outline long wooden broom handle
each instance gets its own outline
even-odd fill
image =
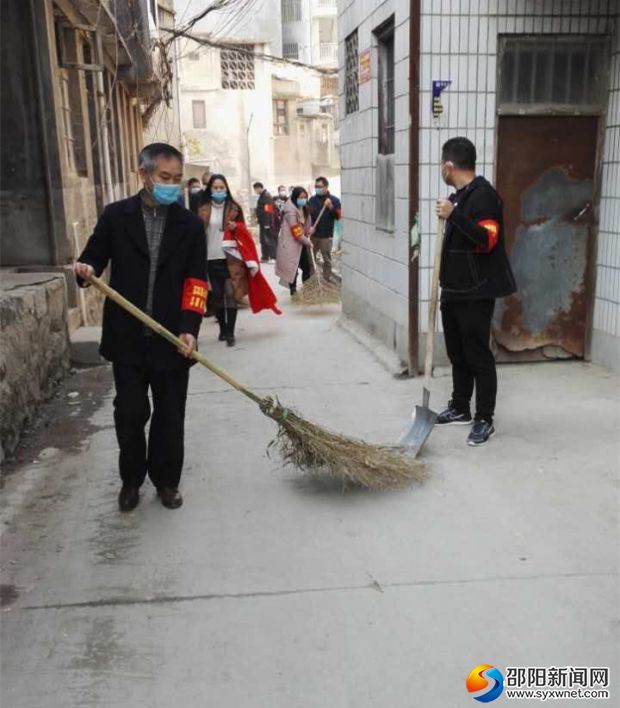
[[[443,242],[444,220],[438,218],[433,270],[431,288],[428,318],[428,323],[426,343],[426,351],[424,371],[424,386],[428,391],[432,378],[432,374],[437,306],[438,301],[439,279]]]
[[[135,317],[156,333],[177,347],[184,348],[186,343],[121,295],[104,281],[94,275],[87,279],[91,283],[111,300]],[[256,403],[261,405],[262,399],[233,378],[225,371],[198,351],[194,350],[190,357],[204,366],[221,379]]]
[[[324,204],[315,221],[312,225],[313,228],[317,228],[316,227],[320,221],[326,209],[326,204]]]

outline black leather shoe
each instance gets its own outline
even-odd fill
[[[220,333],[218,339],[218,341],[222,342],[227,340],[225,339],[227,339],[225,334],[224,333]]]
[[[436,425],[468,425],[472,423],[472,416],[468,411],[466,413],[459,411],[453,407],[452,402],[449,402],[448,408],[439,414],[436,421]]]
[[[234,335],[230,335],[226,337],[227,346],[230,347],[234,347],[236,343],[236,340]]]
[[[175,509],[181,507],[183,503],[183,499],[178,489],[169,487],[158,488],[157,492],[163,506],[170,509]]]
[[[139,488],[126,485],[123,485],[119,494],[118,502],[119,504],[119,509],[123,512],[129,512],[136,508],[140,499]]]

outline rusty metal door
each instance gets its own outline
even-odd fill
[[[598,127],[598,117],[518,116],[500,116],[498,134],[497,188],[503,199],[507,248],[518,285],[518,293],[499,302],[495,312],[494,333],[500,361],[539,360],[553,358],[584,357],[586,322],[591,291],[587,276],[593,220],[593,185]]]

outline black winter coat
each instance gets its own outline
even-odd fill
[[[175,334],[188,333],[197,337],[202,320],[197,299],[190,298],[195,287],[206,286],[206,243],[203,222],[179,204],[172,204],[168,210],[168,215],[160,247],[153,299],[153,317]],[[146,304],[150,261],[140,195],[136,196],[108,205],[104,210],[78,261],[92,265],[98,277],[111,263],[110,286],[142,310]],[[155,368],[164,369],[179,368],[188,365],[188,360],[177,353],[176,348],[158,335],[146,336],[145,325],[107,298],[104,305],[102,336],[100,352],[107,360],[119,363],[141,365],[148,361]],[[78,284],[83,286],[84,282],[78,278]]]
[[[440,275],[443,301],[489,299],[502,298],[516,291],[516,284],[506,252],[502,200],[486,178],[476,177],[471,183],[449,197],[455,207],[445,226]]]

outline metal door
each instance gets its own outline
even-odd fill
[[[598,127],[598,117],[518,116],[499,116],[498,136],[497,187],[503,199],[507,247],[518,286],[517,294],[499,302],[495,312],[494,332],[499,359],[505,361],[576,357],[584,356],[587,314],[592,290],[587,276],[593,220],[593,185]]]

